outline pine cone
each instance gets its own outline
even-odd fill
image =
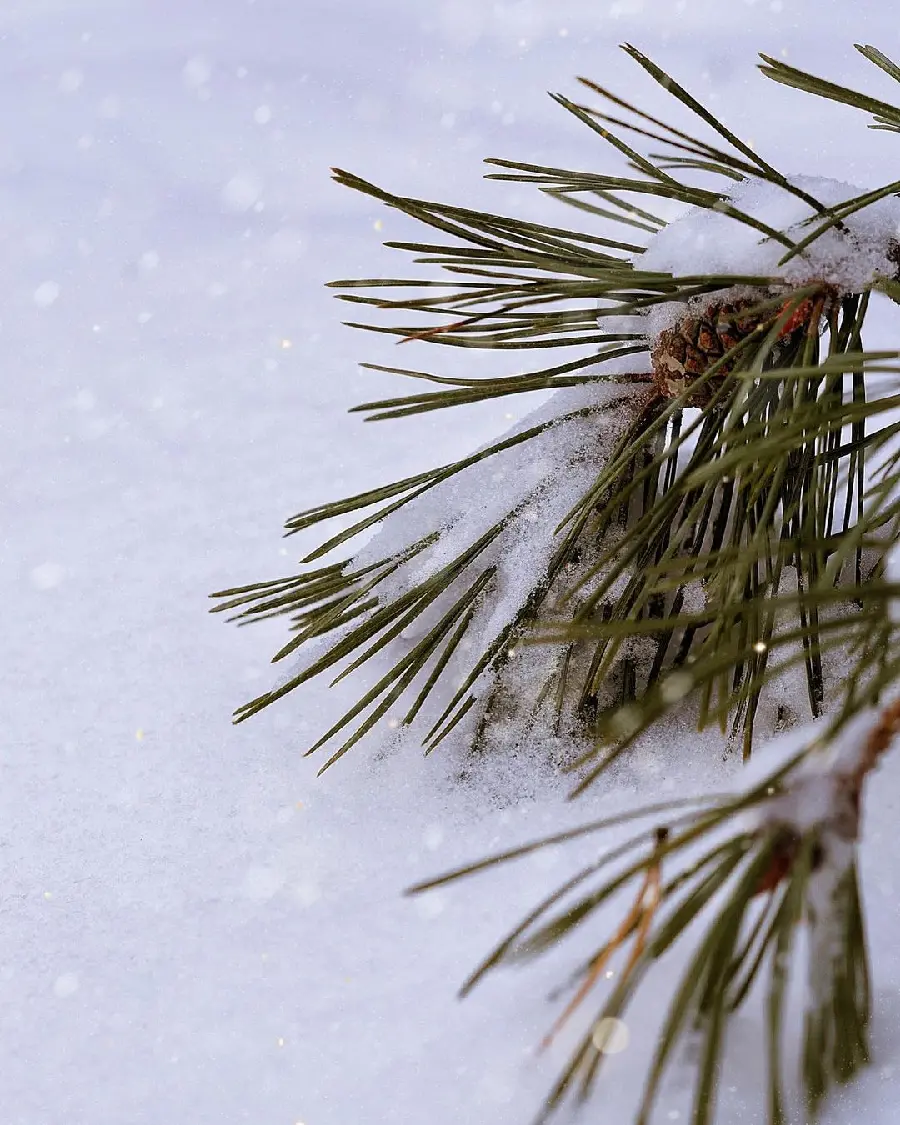
[[[660,393],[668,399],[679,396],[729,350],[756,329],[757,321],[739,315],[758,302],[749,299],[728,303],[714,303],[697,316],[686,315],[675,327],[661,332],[651,351],[654,379]],[[688,401],[688,405],[702,407],[707,403],[733,368],[730,361],[720,367],[716,376],[704,384]]]
[[[760,318],[745,315],[747,311],[773,294],[763,291],[758,298],[713,303],[696,315],[687,315],[672,328],[661,332],[651,349],[654,381],[660,394],[667,398],[679,397],[727,352],[752,333],[762,323]],[[837,299],[837,293],[833,286],[823,283],[820,296],[803,298],[780,327],[779,343],[810,330],[813,319],[819,325]],[[734,368],[734,362],[729,360],[720,367],[714,377],[703,384],[687,401],[688,406],[704,407]],[[790,304],[789,296],[781,310],[786,311]]]

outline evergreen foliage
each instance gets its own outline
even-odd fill
[[[756,784],[735,795],[636,810],[633,820],[656,821],[573,877],[528,917],[477,969],[464,992],[501,961],[540,954],[637,879],[637,895],[620,928],[575,975],[579,986],[558,1026],[579,1008],[610,959],[632,943],[616,984],[549,1097],[544,1112],[591,1091],[603,1058],[601,1022],[621,1014],[651,966],[702,917],[694,958],[672,1001],[637,1120],[645,1125],[672,1050],[691,1025],[701,1034],[693,1123],[713,1120],[717,1071],[728,1017],[766,974],[770,1122],[787,1121],[780,1064],[785,991],[798,924],[807,923],[815,953],[804,1034],[803,1085],[813,1114],[833,1081],[847,1081],[867,1059],[868,969],[855,854],[863,783],[900,724],[888,697],[900,671],[900,651],[885,561],[900,521],[900,353],[866,351],[863,330],[875,294],[900,304],[900,245],[884,244],[885,268],[846,285],[809,267],[821,238],[837,238],[853,257],[861,212],[900,191],[900,181],[831,204],[773,167],[647,57],[626,45],[634,62],[700,120],[715,143],[667,124],[591,81],[581,80],[602,111],[553,94],[556,101],[627,160],[628,176],[581,172],[497,159],[490,178],[531,184],[601,224],[607,234],[592,234],[395,195],[340,169],[336,180],[430,227],[432,241],[388,243],[441,271],[433,278],[334,281],[342,300],[403,321],[355,326],[434,346],[536,352],[533,370],[476,379],[381,367],[423,388],[356,407],[368,420],[383,421],[527,392],[584,388],[582,400],[555,395],[543,417],[459,461],[301,512],[286,523],[289,534],[347,515],[354,520],[307,555],[300,574],[213,594],[241,623],[287,614],[293,635],[275,660],[321,642],[305,666],[235,713],[239,722],[326,671],[341,679],[383,653],[396,659],[309,753],[342,738],[322,767],[329,767],[405,699],[404,724],[440,700],[424,742],[431,751],[454,731],[478,740],[501,693],[517,701],[510,652],[522,644],[553,653],[535,698],[553,710],[555,729],[582,735],[577,794],[673,708],[694,707],[698,724],[728,726],[749,758],[760,700],[771,682],[802,668],[812,716],[828,715],[822,734]],[[552,481],[516,497],[490,527],[467,538],[427,524],[402,545],[356,558],[348,545],[446,482],[555,432],[592,434],[597,443],[587,485],[554,526],[551,546],[503,620],[489,617],[500,579],[497,547],[538,518]],[[781,253],[765,273],[670,272],[641,267],[642,255],[666,224],[653,210],[653,200],[726,217]],[[763,56],[762,73],[787,86],[859,108],[874,117],[873,128],[900,132],[900,109]],[[784,229],[739,204],[741,183],[761,184],[803,204],[809,217]],[[552,843],[612,826],[605,821],[473,865],[418,888],[430,887]],[[869,61],[900,82],[900,68],[874,47],[858,47]],[[537,705],[531,689],[518,705],[522,723]],[[398,638],[416,624],[418,639],[398,649]],[[547,361],[544,349],[563,349],[563,361]]]

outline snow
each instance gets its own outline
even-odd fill
[[[574,222],[574,215],[518,184],[481,184],[480,156],[496,155],[574,167],[615,167],[616,158],[544,96],[585,72],[684,126],[688,117],[615,49],[626,38],[663,63],[787,171],[801,162],[823,176],[874,184],[892,179],[896,139],[865,130],[865,116],[776,87],[753,72],[757,48],[895,99],[896,87],[852,52],[854,38],[892,48],[895,13],[884,3],[608,3],[591,0],[350,4],[316,0],[194,0],[148,5],[107,0],[30,0],[1,7],[0,181],[3,392],[0,396],[4,726],[0,755],[0,1044],[0,1106],[9,1125],[217,1122],[328,1125],[529,1121],[576,1040],[574,1025],[539,1059],[534,1050],[561,1007],[545,1000],[579,956],[620,921],[617,902],[566,949],[518,973],[498,972],[460,1005],[454,992],[474,966],[535,902],[597,853],[597,837],[543,852],[414,900],[402,888],[481,856],[631,805],[638,799],[727,788],[739,775],[717,739],[674,724],[622,766],[611,783],[567,805],[565,782],[532,781],[529,754],[482,764],[483,785],[455,781],[463,755],[452,744],[423,761],[414,744],[364,744],[319,780],[301,752],[347,708],[354,685],[310,686],[236,729],[230,710],[273,682],[268,659],[285,637],[277,621],[239,632],[206,615],[208,591],[292,571],[316,533],[280,540],[282,519],[301,508],[460,457],[496,437],[539,404],[524,401],[370,426],[343,413],[351,404],[396,392],[394,379],[355,367],[356,360],[396,361],[390,344],[340,328],[341,309],[321,287],[328,278],[395,273],[396,257],[377,244],[412,233],[404,219],[332,186],[327,169],[338,164],[399,192]],[[825,1125],[893,1121],[900,1087],[900,963],[895,854],[900,758],[888,754],[867,791],[862,864],[875,978],[874,1066],[825,1110]],[[587,1121],[628,1121],[666,997],[684,963],[676,953],[627,1013],[628,1047],[611,1057]],[[722,1123],[763,1121],[761,1008],[751,1004],[735,1021],[721,1094]],[[684,1070],[661,1103],[660,1120],[685,1120],[691,1080]],[[497,355],[465,355],[456,371],[496,371]],[[892,344],[886,318],[866,345]]]
[[[796,286],[822,279],[842,292],[858,291],[878,276],[891,276],[896,269],[885,250],[900,234],[900,200],[891,196],[874,202],[848,216],[842,228],[832,227],[783,265],[778,264],[787,252],[785,246],[730,214],[713,209],[691,208],[653,236],[639,262],[640,269],[692,276],[705,273],[758,276],[782,279]],[[727,188],[726,199],[736,210],[799,243],[817,228],[815,208],[780,185],[750,177]],[[829,178],[789,175],[789,183],[829,208],[848,202],[881,185],[873,182],[862,187]]]
[[[714,209],[689,207],[651,238],[636,264],[642,269],[695,277],[706,273],[770,278],[770,286],[800,287],[813,282],[826,282],[838,294],[860,292],[878,278],[893,276],[897,269],[885,250],[900,238],[900,199],[891,195],[854,211],[838,226],[826,230],[797,255],[782,263],[786,247],[733,215]],[[715,190],[724,190],[726,202],[740,213],[784,233],[797,245],[819,228],[815,208],[780,185],[749,177],[724,188],[718,183]],[[851,201],[880,184],[860,186],[821,176],[787,176],[791,185],[828,208]],[[650,306],[645,327],[652,340],[682,320],[685,307],[676,301]],[[760,299],[760,289],[738,284],[692,300],[691,304],[698,312],[715,300],[726,302]]]

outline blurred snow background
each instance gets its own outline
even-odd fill
[[[498,976],[460,1006],[454,991],[480,957],[569,867],[569,855],[549,854],[415,902],[399,896],[410,882],[633,798],[632,792],[598,793],[562,810],[563,786],[530,789],[515,763],[498,763],[485,791],[455,787],[452,746],[424,762],[410,749],[380,757],[366,743],[320,780],[301,753],[348,699],[316,684],[237,729],[230,710],[274,682],[268,659],[284,634],[277,622],[238,632],[207,616],[209,590],[290,572],[306,541],[279,539],[283,519],[301,508],[468,452],[537,404],[526,401],[367,427],[344,409],[395,389],[390,379],[357,369],[357,359],[391,363],[390,344],[344,330],[324,280],[398,272],[399,262],[379,242],[409,233],[402,219],[332,185],[327,168],[338,164],[397,191],[564,222],[575,217],[522,187],[481,182],[483,155],[576,167],[611,166],[600,142],[545,97],[547,88],[571,94],[581,73],[678,119],[678,111],[615,47],[626,38],[658,60],[781,167],[872,185],[896,177],[896,138],[866,131],[864,117],[770,84],[754,72],[757,49],[895,99],[897,88],[851,50],[855,39],[897,54],[896,13],[886,1],[555,0],[445,0],[25,0],[0,6],[0,489],[4,723],[0,751],[0,1115],[10,1125],[169,1123],[510,1125],[529,1120],[572,1039],[535,1064],[533,1050],[557,1009],[545,1003],[554,967]],[[892,852],[900,767],[892,760],[873,788],[864,866],[873,937],[876,998],[875,1064],[852,1091],[831,1101],[826,1122],[892,1121],[900,1090],[900,922]],[[627,1119],[652,1042],[656,1000],[646,996],[629,1019],[630,1037],[584,1120],[612,1125]],[[728,779],[715,742],[673,732],[672,747],[633,765],[643,795]],[[759,1013],[752,1007],[737,1020],[723,1092],[723,1123],[761,1121]],[[659,1120],[685,1118],[684,1093],[676,1080]]]

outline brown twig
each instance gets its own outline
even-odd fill
[[[663,827],[656,830],[655,849],[641,886],[627,915],[614,935],[599,952],[591,964],[585,978],[572,999],[541,1042],[539,1052],[546,1050],[594,986],[609,960],[637,928],[636,939],[622,976],[628,978],[645,947],[647,936],[660,901],[661,867],[661,850],[668,836],[668,829]]]

